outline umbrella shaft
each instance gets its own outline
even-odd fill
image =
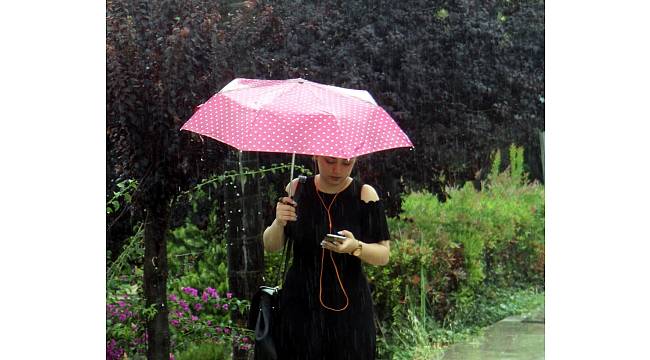
[[[293,197],[293,188],[291,185],[291,181],[292,181],[294,176],[293,175],[295,159],[295,153],[296,152],[292,153],[292,160],[290,172],[290,180],[289,193],[290,197]]]

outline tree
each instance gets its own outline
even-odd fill
[[[158,311],[147,323],[148,345],[147,355],[149,359],[168,359],[170,351],[166,297],[167,264],[166,237],[168,231],[171,201],[180,190],[187,188],[210,169],[216,169],[223,158],[224,148],[217,145],[203,144],[198,138],[178,132],[184,120],[188,118],[194,106],[209,97],[220,84],[213,70],[215,48],[205,48],[205,42],[215,44],[214,24],[221,16],[216,6],[206,5],[201,17],[191,15],[199,1],[178,3],[171,1],[154,2],[127,0],[107,2],[107,133],[112,166],[116,167],[122,177],[138,179],[140,184],[134,199],[137,208],[141,209],[145,224],[144,293],[147,306],[152,306]]]

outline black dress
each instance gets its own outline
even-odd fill
[[[329,231],[329,223],[327,213],[317,195],[313,176],[309,177],[297,192],[297,221],[287,223],[284,236],[293,238],[293,261],[287,273],[280,299],[281,322],[279,326],[278,357],[284,360],[289,359],[312,360],[374,359],[376,334],[374,323],[374,312],[370,290],[360,260],[352,255],[323,251],[320,243]],[[362,185],[355,179],[337,196],[330,209],[334,234],[341,230],[347,230],[364,243],[372,243],[390,239],[382,200],[367,203],[361,200],[360,195]],[[322,306],[319,297],[322,288],[322,304],[333,309],[342,309],[346,304],[344,289],[348,297],[348,307],[342,311],[331,311]],[[329,205],[335,195],[319,192],[325,205]],[[336,269],[343,286],[342,290],[337,278]],[[335,270],[332,260],[337,264]],[[323,265],[321,278],[321,260]]]

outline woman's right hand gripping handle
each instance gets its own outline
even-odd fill
[[[294,200],[289,197],[281,197],[276,205],[276,216],[275,221],[284,228],[288,221],[296,221],[297,219],[296,208],[297,204]]]
[[[297,203],[289,197],[281,197],[276,204],[276,216],[272,224],[264,231],[263,238],[264,247],[265,251],[269,251],[272,252],[280,250],[284,245],[284,228],[288,221],[297,221],[296,209]]]

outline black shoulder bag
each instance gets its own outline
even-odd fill
[[[278,336],[277,331],[280,320],[279,313],[280,315],[279,301],[281,289],[280,280],[284,281],[292,251],[293,243],[293,239],[286,237],[282,255],[283,261],[282,275],[280,279],[276,278],[274,282],[277,286],[261,286],[254,295],[251,304],[248,322],[248,328],[255,331],[255,360],[278,360],[276,345]],[[293,198],[297,203],[300,184],[305,182],[306,177],[300,176]]]

